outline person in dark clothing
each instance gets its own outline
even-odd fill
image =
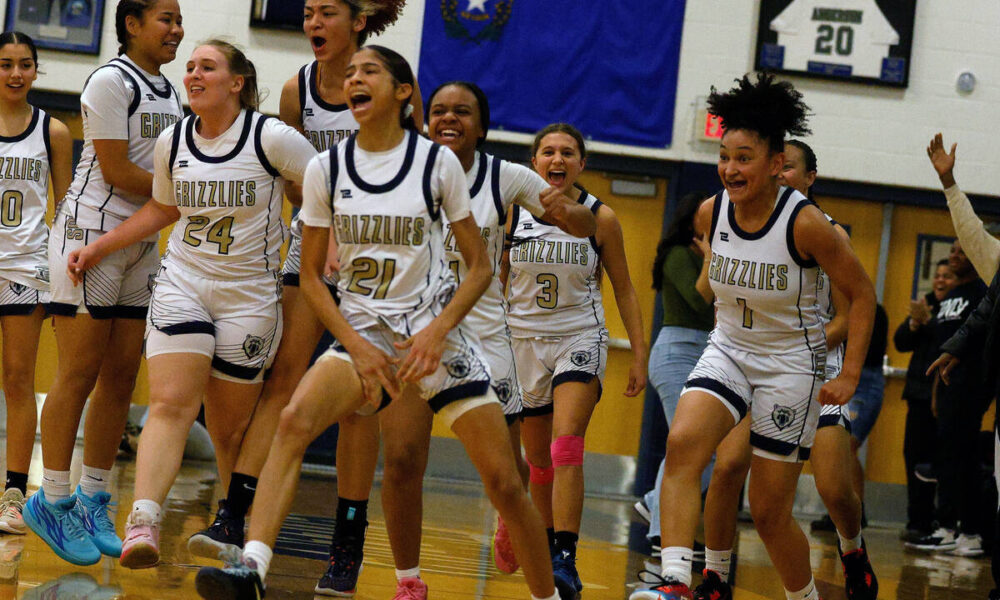
[[[976,441],[982,418],[993,393],[983,393],[981,344],[963,347],[969,354],[967,359],[951,367],[950,373],[954,377],[941,377],[936,390],[936,401],[932,401],[932,407],[936,408],[937,424],[934,469],[938,476],[937,511],[938,528],[931,534],[907,543],[908,547],[925,551],[948,552],[962,556],[979,556],[983,554],[980,516],[982,512]],[[940,349],[955,334],[984,297],[987,289],[963,251],[959,241],[954,241],[948,261],[956,276],[956,286],[942,301],[933,324],[933,339]]]
[[[957,381],[963,364],[980,363],[983,367],[984,378],[976,380],[976,384],[982,385],[985,378],[987,384],[982,386],[994,398],[1000,391],[1000,351],[998,336],[1000,332],[1000,309],[997,304],[1000,293],[1000,270],[993,277],[992,282],[985,296],[953,335],[942,347],[943,354],[928,368],[928,373],[938,372],[943,382]],[[994,427],[994,475],[1000,489],[1000,430],[995,420]],[[993,578],[995,582],[1000,582],[1000,544],[994,542],[992,561]],[[990,592],[989,600],[1000,600],[1000,585]],[[1000,511],[994,525],[1000,540]]]
[[[903,454],[907,473],[907,489],[908,495],[907,520],[904,541],[913,541],[933,533],[935,484],[921,480],[914,474],[917,464],[932,463],[934,456],[934,445],[925,443],[936,436],[936,420],[931,408],[931,387],[934,380],[926,374],[928,367],[938,357],[939,347],[934,341],[932,320],[936,314],[941,301],[955,287],[956,279],[946,258],[937,263],[931,292],[919,300],[912,301],[910,314],[898,327],[894,336],[895,348],[901,352],[912,352],[902,396],[908,407],[905,425]]]

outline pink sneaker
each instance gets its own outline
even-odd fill
[[[418,577],[407,577],[398,581],[396,593],[392,600],[427,600],[428,588],[426,584]]]
[[[507,574],[511,574],[515,572],[519,569],[519,564],[517,559],[505,524],[502,519],[498,516],[498,522],[493,541],[493,556],[495,564],[500,571]]]
[[[159,527],[149,515],[132,513],[128,516],[120,560],[120,564],[124,567],[132,569],[138,569],[155,567],[159,562]]]
[[[0,499],[0,532],[22,535],[26,534],[26,528],[22,515],[25,504],[25,498],[18,488],[10,488],[5,491]]]

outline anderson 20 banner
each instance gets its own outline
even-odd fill
[[[425,98],[440,84],[454,79],[476,82],[489,97],[493,128],[532,133],[553,122],[562,121],[576,125],[588,139],[647,147],[665,147],[671,144],[680,47],[685,0],[428,0],[425,11],[418,80]]]

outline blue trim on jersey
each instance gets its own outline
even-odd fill
[[[528,418],[548,415],[553,413],[554,409],[554,406],[552,402],[538,407],[529,407],[525,406],[522,410],[521,415],[524,418]]]
[[[188,121],[185,130],[185,142],[188,149],[199,161],[211,164],[218,164],[231,160],[240,154],[249,138],[255,112],[247,109],[244,116],[244,122],[239,140],[231,151],[223,156],[217,157],[209,156],[203,153],[199,150],[194,142],[195,123],[199,118],[196,116],[187,117]]]
[[[433,221],[437,221],[440,216],[440,201],[433,196],[432,185],[432,181],[433,173],[440,147],[437,143],[433,143],[429,150],[422,178],[422,190],[427,210]],[[415,135],[411,133],[411,136],[415,137]]]
[[[712,392],[724,398],[740,415],[740,420],[746,416],[748,409],[747,403],[734,391],[721,382],[707,377],[696,377],[688,380],[685,384],[685,388],[701,388]]]
[[[337,181],[339,174],[339,145],[336,145],[328,150],[329,158],[329,166],[330,186],[329,201],[331,213],[331,220],[335,212],[334,205],[334,201],[337,191]]]
[[[157,327],[157,330],[169,336],[177,335],[196,334],[200,334],[215,335],[215,328],[213,323],[204,321],[191,321],[172,324],[162,327]]]
[[[134,73],[158,96],[165,99],[169,99],[174,91],[173,87],[164,76],[166,90],[162,91],[156,88],[149,80],[142,71],[126,61],[119,58],[115,58],[110,60],[108,64],[120,65],[119,68],[125,68]],[[137,92],[139,91],[137,87]]]
[[[413,164],[417,142],[418,134],[412,131],[407,131],[406,152],[402,165],[396,175],[385,184],[377,185],[366,182],[361,178],[356,169],[354,157],[357,133],[352,134],[347,140],[345,150],[345,162],[348,175],[354,184],[360,189],[371,194],[383,194],[393,190],[404,180]]]
[[[262,370],[262,367],[247,367],[228,362],[217,356],[213,356],[211,364],[212,368],[222,373],[238,379],[249,380],[254,380]]]
[[[184,126],[183,121],[177,123],[173,126],[171,148],[169,158],[169,171],[172,177],[174,166],[179,150],[181,136]]]
[[[473,184],[469,192],[471,197],[475,197],[480,191],[485,181],[487,169],[487,159],[488,155],[480,151],[479,154],[479,167]]]
[[[798,444],[768,438],[756,432],[751,431],[750,436],[750,445],[765,451],[780,455],[789,456],[801,448]],[[801,449],[805,450],[808,454],[808,449]]]
[[[309,65],[303,65],[300,69],[298,75],[298,88],[300,115],[300,123],[303,119],[306,101],[306,87],[307,83],[306,76],[306,72]]]
[[[759,230],[755,232],[748,232],[742,229],[737,222],[735,215],[735,205],[729,200],[728,212],[728,217],[730,226],[733,232],[741,238],[749,241],[758,240],[764,237],[771,229],[781,214],[789,198],[795,190],[790,187],[786,187],[778,200],[766,224]]]
[[[794,235],[794,227],[796,218],[801,210],[812,203],[805,201],[800,201],[793,209],[789,218],[786,230],[786,243],[789,254],[795,263],[803,268],[816,268],[819,264],[813,259],[807,260],[800,255],[796,247]]]
[[[21,141],[25,139],[32,134],[38,123],[41,111],[36,107],[32,107],[32,116],[28,125],[25,130],[18,134],[10,137],[0,136],[0,142],[5,143],[13,143]],[[48,143],[46,139],[46,147],[48,151]]]
[[[724,189],[717,191],[713,205],[712,218],[709,238],[708,239],[710,246],[713,240],[714,240],[723,201]]]
[[[490,388],[490,381],[488,379],[476,381],[468,382],[439,392],[427,402],[434,413],[437,413],[447,405],[457,401],[473,398],[487,394]]]
[[[307,81],[307,85],[309,92],[311,98],[319,107],[328,112],[342,112],[350,109],[347,103],[337,104],[333,104],[326,101],[320,96],[318,82],[319,76],[318,61],[315,61],[310,65],[313,76]]]
[[[51,177],[51,166],[52,162],[51,141],[51,117],[45,112],[43,122],[43,138],[46,154],[50,167],[50,179]]]
[[[63,316],[75,316],[78,310],[78,306],[73,304],[63,303],[51,302],[46,304],[46,310],[49,314]]]
[[[497,211],[498,217],[498,223],[502,226],[505,222],[506,218],[500,184],[501,163],[501,159],[493,157],[492,161],[491,178],[491,188],[493,197],[494,205]]]
[[[262,116],[257,122],[254,132],[254,149],[261,164],[269,174],[276,178],[281,177],[281,174],[268,160],[262,146],[262,130],[265,123],[273,117]]]

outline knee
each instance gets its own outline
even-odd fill
[[[792,519],[791,508],[782,500],[776,500],[769,497],[752,498],[750,502],[750,511],[756,528],[760,536],[765,539],[783,535]]]
[[[298,405],[292,404],[285,407],[281,412],[275,438],[275,445],[280,444],[284,446],[291,446],[304,452],[313,439],[312,422],[312,417]]]
[[[689,429],[675,429],[668,434],[666,458],[665,476],[682,474],[699,478],[711,457],[711,451],[704,453],[698,446],[704,442],[703,436]]]
[[[843,514],[854,509],[860,509],[860,502],[849,481],[835,481],[833,482],[816,479],[817,490],[824,504],[831,513]]]
[[[481,474],[484,486],[488,495],[496,507],[506,507],[514,505],[526,492],[516,470],[511,470],[498,468]]]
[[[149,420],[161,422],[180,427],[187,426],[189,427],[197,418],[199,407],[195,404],[189,406],[181,402],[171,400],[160,396],[162,397],[152,397],[149,410]]]
[[[25,402],[29,400],[34,404],[34,391],[33,370],[30,369],[16,368],[5,368],[3,372],[3,380],[2,382],[5,398],[8,403]]]
[[[712,469],[712,486],[723,486],[727,489],[742,488],[746,480],[750,465],[749,461],[742,458],[744,457],[717,457],[716,461]]]
[[[564,435],[556,438],[551,444],[550,449],[551,463],[553,468],[566,467],[582,467],[584,459],[584,439],[582,436],[570,435]]]
[[[422,482],[424,472],[426,468],[426,449],[420,444],[402,444],[400,447],[386,450],[383,471],[383,480],[391,485],[402,485],[412,481]]]

